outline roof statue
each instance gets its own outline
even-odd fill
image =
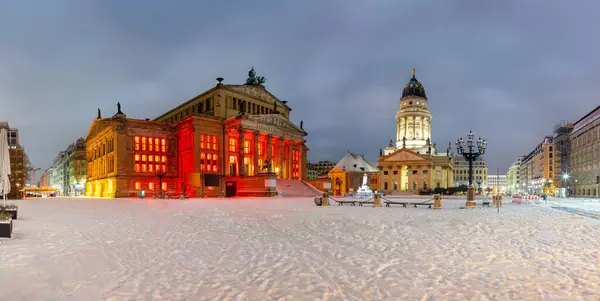
[[[391,138],[389,141],[388,147],[393,147],[393,142]]]
[[[412,73],[413,77],[416,77],[416,69],[414,66],[412,69]]]
[[[97,119],[102,119],[101,115],[101,111],[98,107],[97,114]]]
[[[402,148],[406,148],[406,137],[403,137],[403,141]]]
[[[433,145],[434,153],[437,154],[438,154],[438,152],[437,147],[435,142]]]
[[[431,145],[431,141],[430,138],[427,138],[426,141],[426,145]]]
[[[121,110],[121,106],[120,102],[117,102],[117,108],[118,110],[117,114],[123,114],[123,112]]]
[[[300,125],[300,129],[303,129],[303,120],[301,120]]]
[[[254,67],[252,67],[250,71],[248,73],[248,77],[246,81],[246,85],[263,85],[266,81],[266,79],[262,76],[256,76],[256,72],[254,71]]]
[[[379,151],[379,155],[382,156],[383,154],[383,152],[381,148]]]
[[[274,104],[273,113],[277,114],[278,113],[277,108],[277,101],[274,101]]]

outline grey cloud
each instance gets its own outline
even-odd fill
[[[56,153],[78,137],[86,134],[99,106],[107,116],[115,112],[118,100],[127,114],[137,118],[154,117],[213,86],[217,77],[222,75],[227,83],[242,83],[251,65],[267,79],[267,89],[293,106],[292,119],[296,122],[303,120],[309,134],[310,160],[339,160],[347,150],[363,153],[372,161],[395,133],[394,116],[404,84],[409,80],[411,67],[416,66],[418,78],[426,88],[433,116],[432,134],[435,143],[445,146],[470,129],[489,140],[490,149],[486,158],[491,169],[504,171],[516,156],[528,153],[560,119],[576,120],[598,104],[600,72],[599,43],[594,37],[600,3],[592,1],[503,1],[440,1],[262,1],[177,1],[171,4],[163,1],[56,1],[6,2],[0,10],[0,109],[0,118],[21,129],[22,140],[35,166],[48,167]]]

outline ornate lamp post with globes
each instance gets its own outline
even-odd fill
[[[476,147],[473,138],[473,134],[471,130],[467,135],[467,140],[465,146],[465,141],[463,141],[462,137],[456,141],[457,153],[465,158],[465,160],[469,162],[469,172],[468,176],[469,184],[467,192],[466,208],[474,208],[476,204],[474,196],[473,177],[473,162],[477,160],[481,156],[484,154],[487,147],[487,142],[479,138],[476,142]]]

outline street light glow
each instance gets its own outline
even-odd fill
[[[562,178],[566,180],[567,179],[570,177],[568,173],[567,175],[566,173],[562,175]]]

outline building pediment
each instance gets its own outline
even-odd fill
[[[238,93],[245,94],[254,98],[260,99],[265,101],[269,103],[273,103],[278,102],[278,106],[284,104],[277,98],[263,87],[259,85],[228,85],[226,88]]]
[[[297,126],[295,124],[284,117],[278,114],[269,114],[267,115],[249,115],[248,118],[249,121],[262,125],[275,127],[289,131],[295,132],[298,134],[306,135],[305,131]]]
[[[104,119],[96,119],[92,124],[85,139],[86,141],[94,137],[100,132],[111,125],[112,121]]]
[[[428,159],[414,152],[407,149],[400,149],[395,152],[389,155],[383,160],[384,162],[403,161],[428,161]]]

